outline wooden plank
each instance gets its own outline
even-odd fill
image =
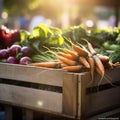
[[[78,78],[79,77],[78,79],[84,79],[83,80],[82,84],[83,82],[83,87],[87,88],[91,87],[98,86],[101,78],[95,71],[95,73],[93,82],[91,82],[91,77],[90,72],[83,72],[85,73],[78,74]],[[117,68],[111,69],[106,70],[105,74],[107,75],[107,79],[104,78],[101,82],[100,85],[109,84],[111,83],[109,82],[115,83],[113,82],[120,81],[120,76],[119,78],[120,71],[120,67],[115,67]]]
[[[77,75],[73,74],[66,74],[64,75],[63,86],[63,106],[62,104],[63,108],[63,112],[64,114],[76,117],[77,116],[76,112],[77,114]]]
[[[63,81],[62,83],[62,81],[64,73],[64,72],[58,69],[54,69],[46,68],[36,67],[24,65],[17,65],[4,63],[0,63],[0,78],[4,78],[9,79],[17,80],[29,82],[38,83],[50,85],[57,86],[62,86]]]
[[[120,87],[116,87],[118,88],[114,88],[102,91],[99,92],[99,91],[96,93],[88,95],[86,95],[85,100],[85,111],[84,111],[86,115],[90,114],[94,114],[94,113],[103,111],[108,109],[108,111],[111,107],[111,109],[119,105],[120,107]]]
[[[1,92],[0,97],[0,101],[1,101],[22,107],[28,108],[36,110],[38,109],[44,111],[49,112],[62,113],[62,94],[60,93],[51,92],[51,91],[40,90],[29,88],[22,87],[9,85],[1,84],[0,85],[0,90]]]
[[[78,87],[80,91],[78,91],[78,106],[79,104],[78,109],[78,115],[80,116],[77,116],[81,119],[84,119],[85,115],[85,109],[86,105],[85,107],[86,102],[85,104],[85,99],[86,93],[85,95],[86,91],[86,86],[88,83],[87,84],[84,82],[88,81],[86,82],[90,81],[85,78],[87,77],[86,74],[81,74],[83,75],[78,76],[78,81],[79,81],[78,83]],[[83,78],[84,76],[84,80]],[[79,94],[79,92],[80,92],[80,93]],[[80,113],[79,114],[79,112],[80,112]]]

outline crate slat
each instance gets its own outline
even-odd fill
[[[17,105],[22,107],[31,108],[35,110],[36,109],[38,109],[46,111],[50,111],[58,113],[62,113],[62,95],[61,93],[57,93],[53,92],[40,90],[29,88],[22,87],[9,85],[0,84],[0,91],[4,91],[2,92],[1,92],[0,96],[0,100],[13,105]]]
[[[67,115],[76,116],[77,116],[77,103],[76,105],[77,97],[77,83],[78,85],[77,80],[77,76],[76,76],[73,74],[66,74],[65,76],[64,74],[63,89],[63,113]]]
[[[60,70],[56,69],[50,69],[38,67],[29,66],[25,65],[17,65],[0,63],[0,78],[4,78],[8,79],[19,80],[29,82],[38,83],[57,86],[62,86],[62,80],[60,80],[64,78],[62,78],[64,73],[64,72]]]
[[[85,114],[93,114],[97,112],[101,111],[101,112],[105,110],[109,110],[111,106],[112,108],[115,107],[119,105],[120,107],[119,101],[120,103],[120,96],[117,94],[120,94],[120,88],[112,88],[114,89],[109,89],[104,91],[95,93],[90,95],[88,95],[85,97],[86,101],[84,102],[86,102],[85,107]]]

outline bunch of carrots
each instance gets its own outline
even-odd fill
[[[56,52],[57,58],[55,61],[43,62],[32,63],[31,65],[33,66],[42,67],[53,68],[57,68],[70,72],[75,72],[88,71],[86,70],[90,71],[92,80],[93,80],[94,75],[95,71],[101,76],[101,79],[103,79],[105,75],[105,69],[108,68],[112,68],[116,66],[120,65],[119,63],[116,63],[114,64],[109,61],[109,57],[101,54],[98,54],[94,48],[93,48],[92,44],[85,39],[83,39],[86,43],[87,47],[86,47],[82,45],[81,44],[77,45],[71,42],[71,46],[72,50],[70,50],[66,48],[60,48],[63,50],[61,51]]]

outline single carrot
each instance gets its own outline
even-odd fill
[[[100,72],[99,72],[102,78],[104,77],[105,73],[105,69],[103,64],[97,55],[94,55],[93,57],[95,61],[95,63]]]
[[[89,56],[87,59],[90,66],[91,79],[93,83],[94,75],[95,63],[93,58]]]
[[[66,49],[64,49],[64,51],[72,56],[72,60],[73,58],[74,60],[78,58],[78,54],[76,52]]]
[[[83,66],[81,65],[75,65],[73,66],[68,66],[61,68],[64,70],[70,72],[77,72],[82,69]]]
[[[54,68],[59,68],[61,63],[59,62],[54,61],[50,61],[48,62],[43,62],[33,63],[29,64],[32,66],[41,67]]]
[[[64,63],[68,65],[76,65],[76,61],[72,60],[69,59],[62,56],[59,56],[58,59]]]
[[[73,44],[72,43],[72,48],[80,55],[86,57],[88,56],[88,52],[84,50],[84,49],[77,45]]]
[[[97,54],[100,60],[104,63],[105,62],[109,62],[109,57],[105,55],[99,54]]]
[[[74,59],[72,55],[71,54],[67,54],[62,52],[58,52],[56,53],[60,56],[64,56],[63,57],[73,60],[71,59]]]
[[[95,69],[97,73],[101,76],[103,74],[101,70],[96,66]],[[98,85],[99,86],[105,76],[104,76],[102,77],[101,78],[99,82]]]
[[[115,67],[120,66],[120,62],[115,62],[117,63],[112,63],[112,67]]]
[[[92,55],[96,54],[96,52],[91,43],[86,40],[87,39],[81,39],[84,40],[87,44],[88,48]]]
[[[79,62],[85,66],[86,68],[90,68],[90,66],[86,58],[82,56],[79,57]]]
[[[74,44],[71,40],[68,40],[65,36],[65,38],[67,41],[68,42],[72,45],[72,49],[78,53],[78,55],[80,55],[86,57],[88,56],[88,54],[84,49],[79,46]]]

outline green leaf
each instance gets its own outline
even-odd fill
[[[28,39],[28,37],[30,34],[28,31],[22,30],[21,29],[20,34],[21,42],[23,42],[23,41]]]
[[[52,33],[48,26],[44,24],[39,24],[38,26],[33,29],[32,34],[34,37],[39,37],[37,36],[44,38],[48,38],[51,34],[52,36]]]
[[[31,43],[31,47],[36,51],[39,53],[40,51],[41,53],[40,46],[40,42],[37,38],[37,40],[33,40],[35,41]]]
[[[50,37],[48,42],[50,43],[48,44],[55,45],[62,45],[64,43],[64,39],[60,34],[56,34],[54,35],[53,35]]]

